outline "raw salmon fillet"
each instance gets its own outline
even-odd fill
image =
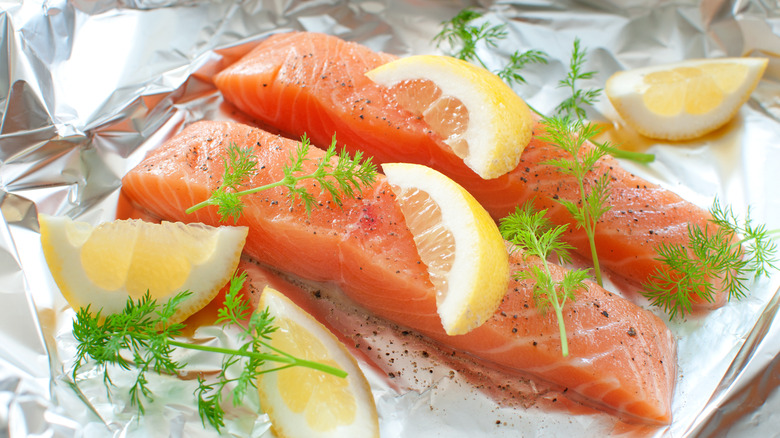
[[[339,142],[352,151],[361,150],[374,157],[376,163],[400,161],[425,164],[442,172],[465,187],[497,220],[514,211],[515,206],[534,199],[537,209],[547,209],[554,224],[570,224],[566,239],[583,256],[590,259],[590,249],[585,230],[576,227],[574,219],[556,199],[578,202],[580,198],[576,180],[543,163],[548,160],[565,157],[566,153],[534,136],[514,170],[498,178],[485,180],[469,169],[421,118],[398,106],[385,88],[370,81],[363,73],[396,58],[326,34],[295,32],[271,36],[241,59],[218,74],[213,81],[227,100],[248,114],[294,137],[306,133],[317,146],[329,145],[335,132]],[[610,172],[611,178],[609,203],[612,207],[597,224],[596,243],[601,266],[637,284],[645,282],[663,264],[657,260],[655,249],[659,244],[687,244],[687,224],[704,225],[710,217],[709,213],[672,192],[627,172],[613,157],[606,157],[597,163],[594,175]],[[712,304],[694,297],[695,307],[712,307],[724,304],[725,294],[719,293]],[[534,131],[537,135],[541,130],[538,124]]]
[[[465,335],[446,336],[436,311],[435,292],[392,191],[382,174],[376,182],[357,199],[346,199],[342,207],[335,206],[327,193],[318,195],[319,206],[308,217],[303,206],[291,204],[285,188],[275,188],[244,197],[246,208],[238,224],[250,227],[244,254],[263,264],[311,280],[336,284],[354,301],[374,314],[415,330],[453,348],[459,349],[495,366],[531,374],[566,389],[567,395],[588,405],[617,414],[630,421],[657,424],[669,423],[671,415],[670,406],[676,371],[676,342],[662,320],[628,301],[592,284],[564,309],[571,355],[562,358],[557,325],[553,311],[543,317],[534,306],[531,283],[512,281],[499,311],[481,327]],[[278,180],[298,143],[236,122],[197,122],[153,152],[123,178],[123,192],[134,203],[158,217],[170,220],[219,224],[219,218],[213,206],[185,215],[185,209],[206,199],[220,184],[226,147],[232,143],[253,148],[260,170],[247,186],[257,186]],[[525,269],[535,260],[513,253],[510,257],[511,271]],[[307,164],[310,172],[324,152],[312,147]],[[313,194],[320,193],[315,183],[309,183]],[[555,276],[563,275],[563,268],[555,267]]]

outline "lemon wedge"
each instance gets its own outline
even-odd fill
[[[76,310],[90,305],[93,312],[102,309],[102,315],[119,312],[125,307],[128,297],[138,300],[147,292],[162,305],[181,291],[189,290],[192,294],[179,308],[171,322],[182,321],[209,303],[235,272],[248,232],[247,227],[212,227],[200,224],[166,223],[157,224],[136,220],[119,220],[94,226],[65,217],[40,214],[39,219],[41,239],[44,256],[54,279],[69,304]]]
[[[641,134],[653,138],[665,140],[684,140],[699,137],[726,124],[746,101],[759,82],[768,63],[768,59],[754,58],[722,58],[689,60],[671,64],[647,67],[618,72],[611,76],[606,83],[605,92],[620,116]]]
[[[347,378],[338,377],[308,368],[294,367],[261,374],[258,379],[257,386],[262,409],[268,414],[275,434],[281,438],[358,437],[379,437],[378,415],[369,385],[355,359],[341,342],[326,328],[282,294],[266,286],[257,305],[259,310],[268,309],[278,330],[271,335],[270,345],[299,358],[314,361],[339,368],[347,372]],[[267,370],[278,368],[278,364],[267,363],[262,366]]]
[[[465,164],[484,179],[496,178],[517,167],[522,151],[531,139],[533,121],[529,109],[523,100],[497,76],[485,69],[452,57],[431,55],[419,55],[401,58],[376,68],[366,73],[372,81],[386,87],[399,106],[424,119],[434,132],[440,135],[458,157],[464,160]]]
[[[422,165],[399,163],[388,163],[381,165],[415,241],[419,255],[427,267],[431,280],[436,288],[437,310],[446,333],[450,335],[464,334],[479,326],[494,314],[507,290],[509,279],[508,255],[504,241],[494,221],[483,207],[462,187],[441,173]]]

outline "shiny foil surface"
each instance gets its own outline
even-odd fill
[[[516,49],[542,49],[551,57],[548,64],[528,67],[523,73],[527,81],[514,89],[537,109],[549,114],[567,94],[557,83],[566,76],[574,38],[589,50],[586,68],[599,72],[582,87],[601,87],[615,71],[694,58],[753,55],[770,58],[766,74],[749,100],[729,125],[703,138],[675,144],[649,140],[620,128],[615,111],[603,96],[587,117],[616,128],[607,131],[626,148],[656,154],[653,164],[624,163],[625,167],[705,208],[716,198],[771,229],[780,228],[780,4],[769,0],[638,1],[594,0],[586,1],[326,0],[186,1],[164,0],[0,1],[0,298],[0,437],[217,436],[216,431],[202,427],[193,398],[195,381],[162,376],[152,379],[155,397],[142,418],[129,403],[121,374],[117,374],[117,388],[108,397],[98,371],[87,369],[75,388],[71,378],[75,344],[70,328],[74,314],[51,279],[41,251],[37,213],[66,215],[95,224],[116,218],[122,176],[155,147],[194,120],[231,118],[209,78],[270,34],[292,30],[321,31],[399,55],[447,52],[431,42],[445,21],[467,6],[485,13],[481,21],[507,25],[508,37],[495,48],[478,47],[490,68],[499,68]],[[430,345],[381,321],[370,320],[334,296],[331,306],[339,317],[331,322],[350,340],[364,335],[357,326],[367,323],[375,336],[364,341],[395,356],[394,371],[360,358],[374,390],[383,437],[650,436],[659,437],[780,436],[780,321],[776,321],[780,275],[776,272],[751,283],[748,297],[710,313],[668,323],[678,341],[679,353],[672,425],[660,428],[637,428],[591,410],[550,408],[558,398],[529,379],[512,385],[513,397],[496,397],[484,382],[503,379],[448,362],[445,354],[434,354]],[[225,436],[273,436],[254,396],[245,405],[230,410]],[[200,343],[231,343],[230,336],[212,327],[203,327],[194,335]],[[218,370],[219,359],[192,354],[185,357],[194,371]]]

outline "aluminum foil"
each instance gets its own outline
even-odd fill
[[[515,90],[537,109],[550,112],[566,95],[556,82],[566,74],[574,37],[589,49],[588,67],[599,72],[582,86],[601,87],[613,71],[698,57],[768,56],[769,68],[751,99],[727,127],[698,140],[677,144],[649,141],[617,128],[609,132],[627,148],[655,153],[656,161],[650,165],[624,164],[632,171],[706,208],[714,197],[773,229],[780,228],[780,171],[780,5],[766,0],[637,1],[557,1],[291,0],[221,1],[129,0],[0,2],[0,213],[0,437],[143,436],[214,436],[215,431],[202,428],[193,404],[186,402],[194,389],[192,381],[161,377],[153,382],[158,396],[143,418],[117,392],[109,399],[97,375],[70,385],[74,345],[70,330],[73,313],[51,279],[42,256],[36,216],[39,212],[68,215],[94,223],[113,219],[120,207],[120,178],[154,147],[192,121],[207,118],[233,118],[208,78],[269,34],[293,29],[326,32],[398,55],[442,52],[431,41],[443,21],[469,5],[486,13],[481,20],[506,24],[509,37],[494,49],[480,48],[480,55],[491,66],[500,66],[516,48],[545,50],[552,62],[526,70],[527,83]],[[679,342],[679,372],[673,405],[674,422],[667,428],[646,429],[624,425],[607,415],[552,407],[556,396],[532,380],[514,381],[512,389],[530,398],[510,402],[483,390],[486,382],[504,377],[471,372],[442,355],[428,354],[429,344],[380,321],[373,321],[375,336],[363,340],[378,349],[396,345],[398,379],[388,362],[362,360],[377,401],[383,437],[567,436],[780,436],[780,322],[776,320],[780,274],[752,282],[748,297],[709,314],[669,324]],[[257,414],[256,399],[233,411],[226,434],[235,436],[270,436],[266,417]],[[348,306],[324,301],[343,317],[331,321],[348,338],[361,337]],[[588,113],[590,119],[609,123],[618,117],[604,98]],[[210,342],[230,342],[222,333],[207,328],[196,335]],[[186,359],[205,370],[215,364],[193,355]]]

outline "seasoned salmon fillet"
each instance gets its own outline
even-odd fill
[[[497,221],[526,201],[533,200],[537,209],[548,209],[549,218],[555,225],[570,224],[565,238],[584,258],[591,259],[590,245],[584,229],[577,227],[574,218],[557,200],[563,199],[578,203],[580,199],[578,184],[572,176],[564,175],[545,161],[566,157],[566,152],[542,140],[543,129],[537,124],[531,142],[525,149],[516,168],[503,176],[492,179],[483,179],[473,172],[421,118],[399,106],[385,88],[374,83],[364,75],[367,71],[395,59],[392,55],[375,52],[364,46],[324,34],[304,32],[293,32],[271,36],[238,61],[220,72],[214,80],[225,99],[256,119],[294,137],[306,133],[315,145],[329,145],[335,132],[339,142],[352,152],[360,150],[374,157],[375,162],[410,162],[427,165],[447,175],[468,190]],[[646,282],[656,270],[665,268],[658,258],[655,248],[662,244],[688,244],[688,224],[704,227],[710,217],[709,213],[674,193],[624,170],[614,158],[608,156],[597,162],[591,181],[607,171],[611,177],[609,203],[611,208],[597,223],[596,244],[601,266],[636,285]],[[694,296],[692,300],[695,308],[713,308],[725,303],[725,293],[719,291],[711,303]],[[718,285],[721,279],[712,279]]]
[[[588,405],[617,414],[624,419],[653,425],[671,422],[671,400],[676,374],[676,342],[662,320],[649,312],[591,282],[564,310],[570,353],[568,357],[561,356],[559,331],[553,311],[543,316],[534,305],[533,283],[512,280],[499,310],[483,325],[465,335],[446,336],[437,313],[435,291],[389,185],[381,174],[373,186],[364,188],[361,197],[345,199],[339,208],[327,194],[320,194],[316,182],[307,182],[319,205],[308,216],[303,205],[291,204],[285,188],[275,188],[244,197],[245,209],[237,224],[249,227],[244,254],[260,263],[311,280],[335,284],[356,303],[371,312],[503,369],[523,371],[565,389],[569,396]],[[211,192],[219,187],[223,173],[223,159],[230,144],[252,148],[260,169],[247,184],[253,187],[273,182],[283,177],[283,169],[298,146],[298,142],[235,122],[196,122],[157,149],[123,178],[123,192],[133,203],[162,219],[220,225],[216,207],[211,206],[186,215],[185,209],[208,198]],[[523,270],[540,261],[514,250],[509,257],[511,271]],[[312,147],[304,172],[311,171],[324,152]],[[553,265],[553,277],[561,278],[564,268]]]

